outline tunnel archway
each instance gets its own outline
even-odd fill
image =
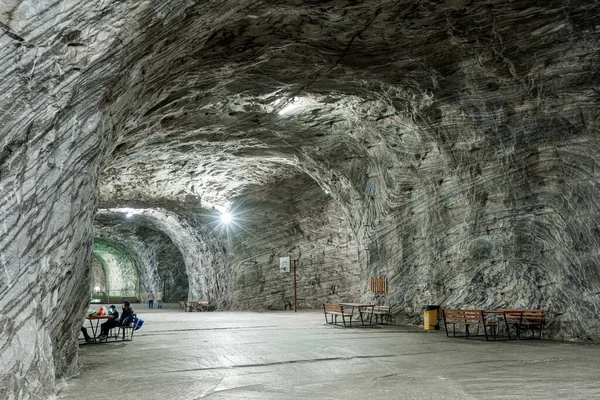
[[[189,283],[184,260],[179,248],[175,245],[169,236],[143,218],[129,218],[120,213],[107,213],[96,217],[96,239],[117,243],[126,248],[130,253],[135,254],[139,264],[140,300],[145,300],[146,294],[150,291],[163,293],[165,302],[174,302],[187,299],[189,287]]]
[[[134,298],[139,299],[143,298],[141,290],[140,273],[142,266],[138,255],[125,246],[121,244],[97,238],[94,242],[93,252],[99,260],[105,272],[106,279],[104,291],[109,300],[112,298]]]

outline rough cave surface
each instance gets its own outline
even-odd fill
[[[117,274],[131,276],[130,289],[143,299],[146,291],[166,287],[167,300],[209,298],[221,309],[280,308],[291,295],[291,276],[279,273],[277,257],[289,255],[298,261],[299,307],[318,307],[323,301],[374,300],[367,284],[371,276],[387,276],[390,292],[375,299],[392,305],[399,321],[418,322],[422,304],[441,304],[451,307],[536,307],[548,311],[548,335],[557,339],[598,340],[600,295],[598,179],[600,80],[600,8],[596,1],[385,0],[171,1],[8,0],[0,3],[0,218],[0,310],[1,398],[39,398],[54,393],[55,380],[76,373],[78,331],[87,307],[95,256],[108,285],[122,285]],[[227,229],[218,222],[220,212],[232,209],[236,223]]]

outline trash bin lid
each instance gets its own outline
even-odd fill
[[[421,308],[424,310],[435,310],[440,309],[440,306],[438,305],[426,305]]]

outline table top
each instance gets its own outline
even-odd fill
[[[103,316],[89,316],[89,315],[85,318],[88,320],[92,320],[107,319],[111,318],[113,317],[109,315]]]
[[[339,303],[339,304],[344,306],[359,307],[373,307],[376,305],[372,304],[354,303]]]

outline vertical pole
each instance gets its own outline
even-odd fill
[[[294,312],[297,312],[297,289],[296,270],[296,260],[293,260],[294,278]]]

